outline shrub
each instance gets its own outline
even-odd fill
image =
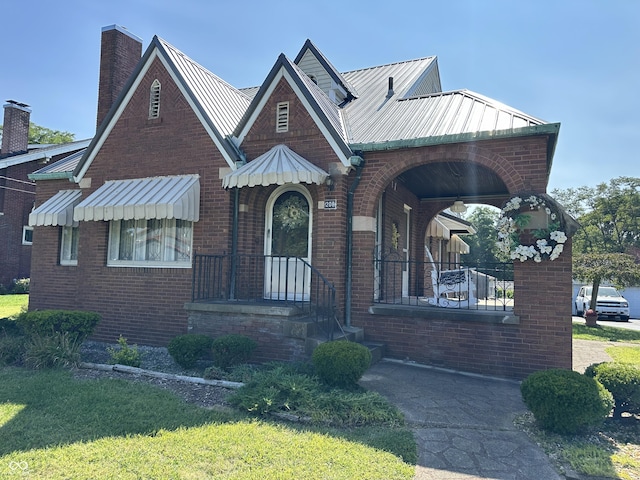
[[[81,342],[90,335],[101,318],[99,314],[93,312],[79,311],[53,310],[43,310],[41,311],[29,311],[23,312],[17,316],[16,321],[24,330],[30,336],[36,335],[45,336],[54,333],[66,333],[75,340]]]
[[[137,345],[129,346],[126,339],[121,335],[118,340],[119,348],[109,347],[107,349],[111,357],[109,363],[112,364],[117,364],[135,367],[140,367],[141,363],[141,355],[137,348]]]
[[[30,278],[22,278],[24,279],[19,279],[14,282],[11,287],[11,294],[25,294],[29,293],[30,285]]]
[[[23,329],[21,327],[16,321],[9,318],[2,318],[0,321],[0,335],[11,336],[20,336],[24,335]]]
[[[37,369],[63,367],[73,367],[78,365],[80,361],[80,348],[81,342],[73,335],[68,332],[55,332],[47,335],[33,334],[29,340],[25,355],[25,363],[27,367]]]
[[[224,369],[228,369],[233,366],[246,363],[250,358],[258,344],[252,339],[242,335],[230,334],[221,336],[215,339],[212,344],[211,349],[214,365]]]
[[[620,418],[623,412],[636,413],[640,413],[640,370],[632,365],[610,362],[605,362],[594,365],[592,370],[596,380],[600,382],[613,396],[615,404],[614,413],[614,417]]]
[[[21,363],[25,353],[26,347],[26,339],[21,336],[0,335],[0,366],[9,365],[18,365]]]
[[[334,341],[321,344],[315,349],[312,355],[312,360],[315,371],[322,381],[330,385],[344,387],[355,386],[360,378],[369,367],[371,362],[371,354],[368,348],[360,344],[347,341]]]
[[[197,361],[209,353],[212,343],[212,339],[206,335],[196,334],[184,334],[173,338],[168,346],[168,352],[177,363],[184,368],[191,368],[195,366]]]
[[[231,404],[245,411],[263,415],[277,411],[295,412],[308,406],[310,401],[314,397],[313,393],[318,389],[317,381],[307,375],[295,373],[283,365],[274,367],[268,370],[262,370],[255,373],[252,379],[229,398]]]
[[[594,379],[574,371],[558,369],[534,372],[521,383],[521,391],[524,402],[534,415],[537,421],[543,429],[562,434],[573,434],[588,426],[600,423],[609,415],[613,406],[613,396],[599,382]]]

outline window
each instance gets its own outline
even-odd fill
[[[78,245],[78,227],[65,226],[62,227],[61,240],[60,261],[60,265],[77,265]]]
[[[25,245],[32,245],[33,239],[33,227],[29,226],[23,226],[22,244]]]
[[[193,225],[190,221],[171,219],[144,219],[140,220],[110,221],[109,248],[108,265],[113,266],[175,267],[187,268],[191,266],[192,234]]]
[[[154,119],[159,117],[160,101],[160,97],[161,85],[159,81],[155,79],[151,86],[150,92],[149,115],[149,119]]]
[[[289,117],[289,102],[279,102],[277,105],[276,133],[283,133],[288,131]]]

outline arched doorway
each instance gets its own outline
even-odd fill
[[[304,187],[297,185],[286,185],[275,190],[267,202],[266,208],[265,253],[266,260],[265,277],[265,298],[273,300],[308,300],[310,289],[310,274],[312,227],[312,221],[311,200],[308,192]]]

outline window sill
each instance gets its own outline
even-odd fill
[[[369,313],[373,315],[383,315],[387,316],[421,318],[427,320],[439,320],[462,321],[477,323],[519,325],[520,322],[519,317],[513,314],[513,312],[459,309],[455,309],[438,307],[423,307],[402,305],[382,304],[376,304],[369,307]]]

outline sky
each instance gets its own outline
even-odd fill
[[[414,0],[231,1],[223,0],[57,0],[5,0],[0,8],[2,47],[0,66],[0,101],[13,100],[31,105],[31,122],[52,129],[74,133],[77,140],[91,138],[95,132],[101,28],[116,23],[142,39],[144,51],[156,34],[235,87],[260,86],[281,52],[292,60],[309,38],[341,72],[433,55],[437,55],[443,91],[466,89],[485,95],[542,120],[561,124],[548,190],[593,186],[620,176],[640,176],[640,0],[450,0],[446,1]]]

